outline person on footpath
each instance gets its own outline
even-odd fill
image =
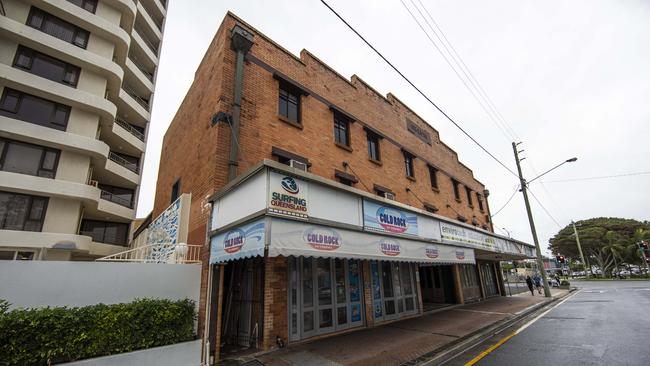
[[[530,291],[532,296],[534,296],[533,281],[530,276],[527,276],[526,279],[526,283]]]
[[[535,286],[538,292],[538,294],[541,294],[542,292],[542,288],[541,279],[539,275],[537,274],[536,273],[533,279]]]

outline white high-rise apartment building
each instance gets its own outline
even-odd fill
[[[126,250],[138,195],[152,100],[166,14],[167,0],[0,0],[0,259],[88,260]]]

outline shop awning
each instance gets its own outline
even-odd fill
[[[273,218],[266,218],[222,233],[212,238],[212,243],[210,263],[218,263],[237,259],[264,255],[264,242],[268,243],[268,256],[297,256],[399,261],[440,264],[462,263],[475,264],[475,254],[473,249],[385,235],[330,227],[302,222]]]

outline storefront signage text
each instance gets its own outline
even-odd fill
[[[369,230],[402,234],[418,235],[418,219],[415,214],[395,208],[390,206],[382,205],[376,202],[364,199],[363,203],[364,215],[364,227]]]
[[[310,228],[304,231],[303,240],[314,248],[318,250],[333,251],[339,248],[342,243],[342,239],[340,235],[334,230],[326,228]]]
[[[306,182],[300,181],[290,176],[286,176],[275,173],[271,173],[269,205],[269,210],[274,213],[278,213],[294,217],[308,218],[308,204],[307,200],[308,186]]]

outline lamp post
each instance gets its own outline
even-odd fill
[[[584,257],[581,246],[576,226],[573,220],[571,222],[573,227],[575,236],[576,238],[576,242],[579,252],[583,265],[583,267],[585,271],[585,275],[588,279],[589,277],[589,273],[590,271],[587,271],[586,266],[587,264]],[[591,271],[591,266],[590,265],[590,269]]]
[[[510,231],[504,227],[502,227],[502,231],[503,229],[507,234],[510,239],[511,237],[511,231]]]
[[[523,195],[533,239],[536,249],[536,257],[537,266],[540,270],[542,277],[544,289],[545,297],[552,297],[548,283],[546,271],[544,269],[541,250],[538,239],[530,205],[527,192],[527,183],[522,172],[519,156],[519,152],[517,148],[518,143],[513,142],[512,145],[518,171],[520,181],[521,191]],[[532,179],[531,182],[537,179],[564,164],[570,162],[575,162],[578,158],[571,158],[546,171],[540,175]]]

